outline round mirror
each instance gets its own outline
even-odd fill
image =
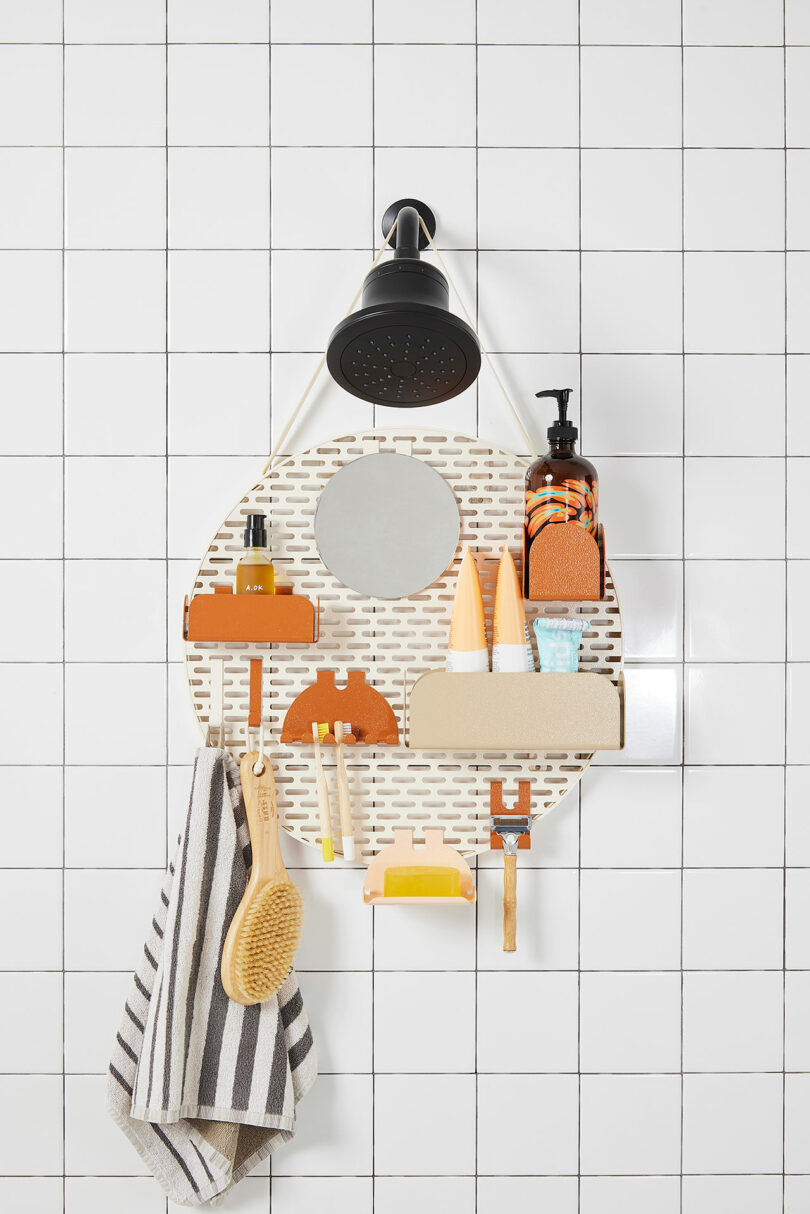
[[[392,452],[367,455],[347,464],[334,474],[320,495],[315,516],[315,538],[323,564],[344,585],[361,594],[380,599],[395,599],[409,596],[432,584],[451,564],[458,544],[460,525],[458,506],[451,488],[436,471],[418,459]]]

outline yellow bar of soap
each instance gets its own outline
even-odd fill
[[[423,866],[390,867],[385,873],[384,884],[384,897],[459,897],[461,893],[461,875],[458,869],[449,867]]]

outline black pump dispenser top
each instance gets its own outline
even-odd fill
[[[257,547],[267,547],[266,514],[248,514],[247,519],[246,528],[243,534],[243,542],[245,548]]]
[[[572,390],[571,388],[538,391],[535,397],[554,397],[557,401],[559,418],[547,429],[547,437],[549,442],[572,443],[578,438],[578,429],[567,418],[568,401]]]

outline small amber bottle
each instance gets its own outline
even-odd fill
[[[547,430],[549,449],[546,455],[534,461],[528,470],[525,485],[524,550],[524,596],[529,598],[529,555],[531,547],[538,534],[547,526],[562,522],[575,522],[596,537],[598,521],[598,477],[595,467],[576,451],[577,429],[566,417],[571,388],[537,391],[536,397],[553,397],[557,400],[558,418]]]
[[[266,551],[267,544],[266,519],[265,514],[250,514],[247,519],[247,525],[243,537],[245,554],[238,563],[236,569],[236,593],[273,594],[275,589],[274,567]]]

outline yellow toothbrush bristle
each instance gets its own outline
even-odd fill
[[[322,852],[323,860],[327,862],[332,862],[334,859],[334,849],[333,840],[330,838],[322,840]]]
[[[323,742],[326,736],[329,731],[328,723],[319,723],[317,727],[319,741]]]

